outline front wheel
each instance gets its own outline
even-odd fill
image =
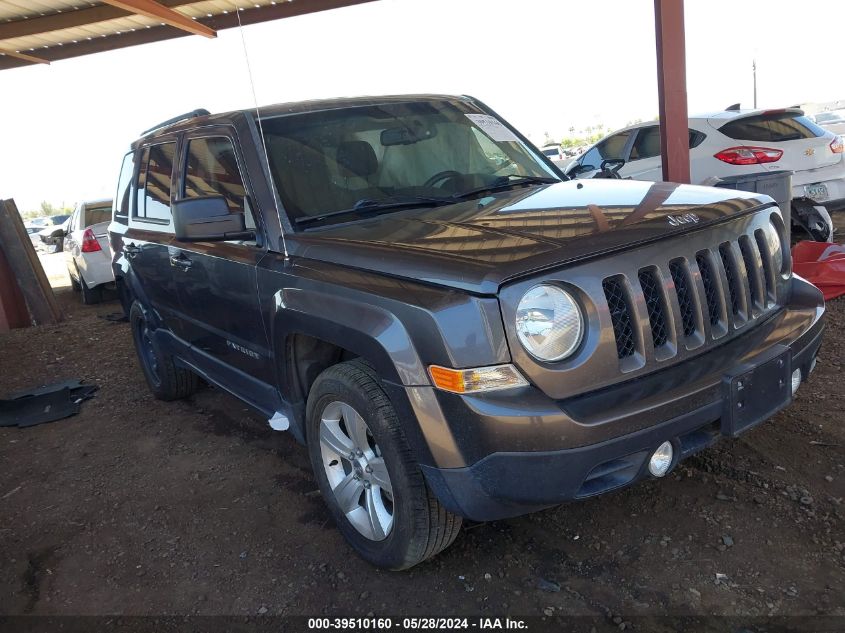
[[[427,487],[424,477],[409,447],[397,416],[372,367],[358,359],[330,367],[317,378],[309,395],[307,409],[307,440],[310,458],[319,488],[341,533],[362,557],[376,566],[395,570],[406,569],[440,552],[453,542],[460,530],[462,518],[447,511]]]

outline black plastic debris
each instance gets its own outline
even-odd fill
[[[83,401],[91,398],[98,389],[98,385],[84,384],[78,380],[68,380],[42,386],[30,390],[13,393],[6,399],[0,400],[0,427],[16,426],[23,428],[60,420],[77,414]]]

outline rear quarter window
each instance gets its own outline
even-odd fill
[[[104,222],[108,222],[111,218],[111,207],[94,207],[85,210],[84,225],[86,226],[90,226]]]
[[[765,113],[730,121],[720,128],[721,132],[731,138],[739,140],[761,142],[782,142],[823,136],[826,132],[807,117],[786,112],[778,113]]]

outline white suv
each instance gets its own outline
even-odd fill
[[[785,170],[792,171],[792,199],[804,199],[833,208],[845,205],[845,156],[842,138],[816,124],[798,108],[773,110],[747,110],[733,109],[689,118],[689,138],[691,177],[692,184],[713,184],[714,179]],[[623,159],[625,163],[618,172],[621,177],[642,180],[662,180],[659,126],[656,121],[634,125],[615,132],[596,143],[566,169],[566,174],[577,178],[590,177],[600,169],[603,161]]]

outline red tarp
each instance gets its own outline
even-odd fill
[[[810,241],[801,241],[792,248],[793,271],[815,285],[823,292],[826,301],[845,294],[845,245]]]

